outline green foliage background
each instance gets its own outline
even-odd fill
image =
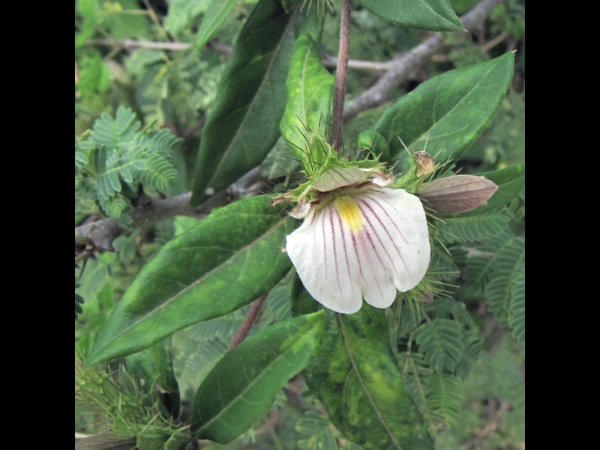
[[[437,284],[433,303],[416,304],[409,299],[387,312],[391,347],[407,387],[434,434],[437,449],[524,449],[524,257],[525,193],[522,176],[501,171],[510,165],[524,163],[524,1],[505,0],[496,8],[479,34],[447,34],[445,47],[398,89],[387,104],[364,112],[344,126],[344,150],[355,153],[358,133],[374,126],[384,110],[426,80],[455,68],[485,62],[517,48],[515,75],[509,91],[487,128],[468,148],[452,170],[464,174],[491,173],[490,177],[508,194],[516,189],[519,194],[507,204],[492,205],[483,215],[445,218],[438,222],[432,271],[444,284]],[[215,102],[215,96],[229,56],[226,46],[231,46],[257,1],[238,1],[214,35],[215,40],[201,51],[196,47],[207,18],[208,0],[112,0],[78,0],[75,5],[75,48],[76,224],[99,217],[116,217],[124,227],[130,225],[126,214],[136,206],[141,191],[152,198],[176,195],[193,189],[193,176],[203,125]],[[75,343],[76,359],[89,353],[103,324],[142,268],[160,249],[202,221],[183,216],[135,230],[112,243],[116,252],[99,253],[76,266],[76,310]],[[209,442],[204,448],[359,449],[335,428],[319,400],[309,392],[302,376],[297,376],[276,397],[270,411],[239,439],[225,446]],[[248,306],[176,332],[171,339],[171,355],[181,397],[182,413],[190,415],[191,402],[198,386],[225,353],[246,312]],[[419,44],[429,33],[386,22],[371,12],[365,0],[352,11],[351,59],[385,62]],[[272,289],[251,337],[271,324],[291,319],[292,272]],[[292,188],[298,181],[290,174],[300,167],[281,138],[271,149],[261,165],[264,177]],[[76,402],[75,432],[97,434],[107,427],[89,405]],[[334,56],[338,50],[339,3],[325,16],[321,52]],[[152,48],[123,49],[110,41],[125,40],[190,43],[190,49],[175,51]],[[357,96],[377,80],[379,73],[349,70],[347,98]],[[451,3],[458,15],[468,11],[477,1],[456,0]],[[492,422],[494,430],[481,433]]]

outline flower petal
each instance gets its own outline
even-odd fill
[[[360,309],[363,297],[372,305],[381,308],[389,307],[394,301],[397,289],[404,292],[413,288],[420,282],[428,268],[430,257],[430,246],[425,212],[419,199],[401,189],[372,188],[366,193],[341,195],[317,211],[312,211],[301,226],[287,237],[287,251],[305,287],[313,297],[329,309],[344,313],[354,313]]]

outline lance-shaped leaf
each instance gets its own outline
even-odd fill
[[[282,208],[270,206],[271,199],[266,196],[258,196],[236,202],[213,213],[196,226],[167,243],[152,260],[145,266],[124,295],[102,329],[87,360],[88,366],[139,351],[192,324],[226,314],[252,301],[275,285],[292,267],[287,255],[281,251],[285,244],[285,236],[300,224],[283,213]]]
[[[381,118],[374,126],[374,130],[384,136],[390,146],[390,154],[392,158],[401,154],[400,170],[407,171],[414,165],[414,159],[405,153],[401,139],[411,152],[426,150],[439,163],[457,159],[483,130],[497,109],[505,95],[512,77],[514,68],[514,53],[508,53],[502,56],[487,62],[446,72],[423,83],[385,111]]]
[[[194,187],[191,202],[195,206],[215,193],[225,188],[253,168],[259,165],[279,137],[278,125],[285,107],[286,97],[285,85],[294,38],[292,15],[286,13],[278,0],[260,0],[255,7],[239,34],[230,59],[219,83],[217,99],[203,129],[197,162]]]
[[[288,101],[280,126],[281,134],[299,158],[308,165],[309,159],[306,153],[308,147],[309,131],[319,136],[323,136],[330,116],[331,102],[335,78],[324,68],[319,52],[319,45],[309,34],[304,34],[295,41],[289,73],[287,81]]]
[[[245,341],[224,356],[207,376],[197,390],[192,408],[192,430],[198,438],[211,440],[223,444],[231,442],[252,426],[254,422],[267,412],[281,389],[289,379],[303,369],[317,350],[325,323],[323,311],[312,314],[301,316],[272,326]]]
[[[455,214],[470,211],[486,203],[489,198],[495,193],[498,187],[495,183],[483,177],[468,175],[458,175],[437,179],[421,186],[417,194],[424,202],[426,207],[440,214]]]
[[[387,21],[412,28],[416,28],[434,31],[458,31],[463,29],[461,22],[454,12],[448,0],[357,0],[363,7]]]
[[[495,183],[499,188],[492,197],[483,205],[468,214],[468,216],[473,216],[482,214],[496,208],[507,204],[521,192],[525,185],[525,164],[510,166],[499,170],[480,174],[485,178]]]
[[[196,38],[196,49],[201,50],[211,38],[225,20],[227,16],[238,0],[212,0],[207,9]]]
[[[389,346],[389,332],[384,310],[364,304],[357,313],[349,315],[326,311],[326,326],[319,351],[312,362],[303,372],[308,386],[324,405],[332,422],[344,436],[367,449],[433,450],[433,442],[417,406],[404,384],[394,356]],[[310,310],[317,302],[296,283],[293,292],[293,313]]]

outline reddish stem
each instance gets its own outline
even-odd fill
[[[339,151],[342,143],[343,112],[346,87],[346,79],[348,63],[349,49],[350,20],[351,4],[351,0],[343,0],[340,30],[340,40],[337,64],[336,76],[336,80],[334,92],[331,142],[335,150]]]
[[[248,312],[244,318],[237,332],[228,348],[228,352],[234,348],[238,345],[245,340],[258,316],[258,315],[266,300],[270,292],[267,292],[253,302]]]

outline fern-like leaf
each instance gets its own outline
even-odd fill
[[[463,333],[463,350],[462,357],[458,363],[456,369],[456,375],[464,380],[468,375],[473,364],[477,361],[482,349],[483,343],[482,339],[480,338],[475,330],[471,330]]]
[[[497,254],[490,269],[494,276],[486,286],[485,295],[488,307],[498,321],[504,324],[508,324],[509,311],[513,294],[513,285],[520,266],[523,263],[525,255],[524,242],[522,238],[514,238],[509,245],[502,248]]]
[[[121,194],[117,194],[107,199],[100,197],[99,200],[100,206],[107,216],[119,218],[125,213],[133,209]]]
[[[458,377],[445,373],[434,373],[425,379],[427,391],[426,401],[429,409],[432,415],[432,420],[442,423],[451,423],[460,416],[460,409],[463,399],[461,395],[456,392],[456,387],[460,381]]]
[[[424,380],[429,375],[433,374],[433,370],[428,367],[423,354],[411,351],[400,353],[397,358],[399,367],[401,368],[403,378],[406,386],[416,403],[424,417],[431,420],[426,399],[427,393]]]
[[[267,299],[268,310],[273,317],[274,321],[279,322],[287,320],[291,318],[290,288],[290,284],[285,285],[279,285],[272,289]]]
[[[512,288],[512,298],[510,307],[509,322],[514,335],[518,342],[524,344],[525,342],[525,264],[521,263],[517,270],[517,271]]]
[[[426,311],[435,313],[436,320],[439,319],[453,319],[462,325],[471,328],[475,327],[474,326],[473,320],[466,309],[465,304],[450,298],[441,298],[433,300],[435,301],[424,306]]]
[[[90,136],[90,140],[98,146],[104,145],[108,148],[116,148],[120,143],[130,141],[133,137],[140,127],[140,122],[135,120],[135,114],[130,108],[118,107],[115,119],[107,113],[102,113],[99,119],[94,122],[93,129]]]
[[[217,339],[199,344],[191,340],[186,339],[187,334],[183,333],[179,336],[175,335],[173,340],[185,339],[187,345],[177,345],[172,347],[180,349],[173,359],[177,378],[181,392],[190,399],[201,382],[226,352],[227,348],[226,344]]]
[[[198,343],[207,342],[216,339],[227,343],[231,341],[240,325],[244,316],[239,310],[229,314],[203,322],[201,322],[189,328],[188,338]]]
[[[303,439],[298,442],[298,447],[302,449],[319,450],[337,450],[338,446],[334,435],[330,427],[330,421],[324,416],[315,411],[310,410],[305,413],[304,417],[299,420],[295,426],[295,430],[303,436],[310,436],[307,438]]]
[[[433,245],[432,260],[430,265],[431,269],[431,274],[442,281],[452,281],[460,276],[460,270],[457,262],[463,260],[466,254],[464,249],[453,247],[446,249],[440,242],[436,240]]]
[[[444,223],[440,221],[437,222],[437,235],[440,240],[446,244],[451,244],[455,242],[467,241],[469,242],[481,240],[500,234],[507,226],[509,219],[503,208],[476,216],[461,216],[444,219]]]
[[[434,371],[441,372],[445,369],[451,372],[455,371],[456,365],[461,358],[463,347],[461,326],[458,322],[447,319],[435,319],[427,322],[421,325],[414,334],[415,339],[419,347],[419,351],[423,353],[428,364]]]

